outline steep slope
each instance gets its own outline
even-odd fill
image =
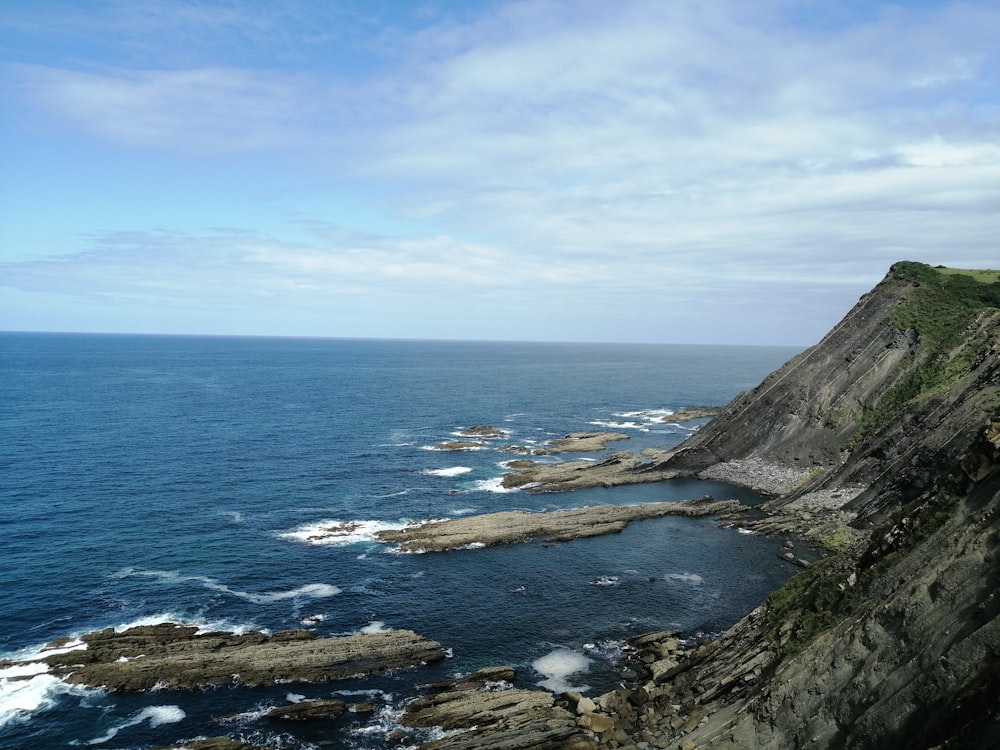
[[[756,459],[775,467],[798,467],[804,480],[775,505],[786,504],[815,490],[868,486],[848,507],[870,525],[926,486],[938,466],[951,462],[966,451],[977,428],[1000,412],[1000,396],[996,395],[997,361],[1000,356],[1000,272],[978,272],[981,278],[910,262],[895,263],[883,281],[864,297],[820,343],[798,355],[752,390],[737,397],[718,418],[645,470],[697,472],[724,462]]]
[[[597,701],[618,723],[604,738],[606,747],[627,747],[643,741],[657,748],[769,748],[1000,747],[1000,405],[1000,273],[955,271],[901,262],[819,344],[787,363],[681,446],[643,470],[701,472],[751,461],[777,472],[799,466],[801,482],[767,503],[759,528],[775,528],[776,518],[802,532],[826,519],[844,525],[838,551],[806,570],[716,641],[685,651],[666,647],[676,633],[645,640],[637,648],[638,684]]]

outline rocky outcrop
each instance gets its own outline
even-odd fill
[[[640,504],[625,506],[603,505],[544,512],[508,511],[426,523],[397,530],[383,530],[375,535],[379,541],[396,545],[401,552],[438,552],[473,547],[517,543],[533,539],[553,542],[618,533],[633,521],[672,515],[697,516],[731,513],[743,507],[736,501],[714,501],[710,497],[697,500]]]
[[[629,436],[621,433],[607,432],[576,432],[548,442],[547,447],[534,450],[534,455],[553,455],[572,452],[593,452],[602,450],[611,442],[628,440]]]
[[[445,737],[421,744],[419,750],[596,750],[596,743],[580,725],[575,714],[556,704],[555,696],[547,691],[515,689],[506,681],[497,682],[497,670],[486,670],[439,686],[445,688],[440,692],[418,698],[408,704],[400,722],[405,726],[419,728],[435,727],[446,731]],[[502,674],[513,679],[513,669],[505,668]]]
[[[598,463],[580,460],[547,464],[528,460],[509,461],[506,466],[514,471],[503,476],[502,485],[508,489],[523,488],[530,492],[561,492],[597,486],[607,487],[644,482],[654,482],[678,476],[685,472],[672,469],[654,470],[640,458],[628,451],[614,453],[608,458]]]
[[[317,699],[319,700],[303,701],[285,706],[281,706],[268,710],[265,716],[270,719],[284,721],[324,720],[338,717],[348,710],[348,706],[344,701],[337,699]]]
[[[497,439],[506,437],[508,433],[504,430],[488,425],[477,425],[459,431],[459,435],[467,437],[476,437],[490,439]]]
[[[701,472],[738,481],[757,476],[774,483],[775,498],[761,506],[762,518],[738,522],[763,531],[792,530],[809,534],[835,552],[798,575],[718,640],[678,650],[673,637],[647,644],[629,685],[595,701],[616,726],[605,736],[605,747],[749,748],[993,747],[1000,736],[1000,458],[1000,286],[917,264],[899,264],[822,342],[785,365],[673,451],[662,453],[636,472]]]
[[[595,701],[616,722],[608,748],[646,740],[656,747],[715,748],[775,748],[992,747],[1000,731],[1000,564],[1000,451],[985,441],[985,434],[962,463],[981,468],[988,459],[994,468],[984,476],[963,470],[934,484],[899,519],[872,534],[868,543],[828,558],[797,577],[719,639],[688,648],[680,647],[676,633],[654,634],[630,642],[635,652],[628,665],[637,676],[628,689],[613,692]]]
[[[694,420],[695,419],[712,418],[722,413],[724,407],[714,406],[694,406],[680,409],[662,417],[661,421],[670,423]]]
[[[155,688],[186,689],[215,685],[241,684],[255,686],[270,685],[283,681],[322,682],[438,661],[445,657],[445,650],[437,643],[405,630],[331,638],[319,638],[310,630],[280,632],[270,636],[259,632],[238,634],[223,632],[199,633],[196,627],[164,623],[157,625],[134,627],[119,633],[110,628],[85,635],[81,639],[87,648],[54,654],[45,658],[53,673],[71,683],[105,688],[112,691],[140,691]]]

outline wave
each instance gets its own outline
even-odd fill
[[[0,729],[8,725],[29,719],[32,714],[52,708],[56,705],[59,697],[64,695],[85,696],[103,692],[82,686],[68,684],[48,673],[48,665],[39,662],[29,666],[20,664],[0,669]]]
[[[572,675],[589,670],[592,660],[584,655],[564,647],[560,647],[533,661],[532,668],[547,678],[535,683],[557,694],[571,690],[579,692],[584,692],[590,688],[586,685],[574,686],[567,679]]]
[[[471,467],[459,466],[452,467],[439,469],[427,469],[420,471],[420,474],[432,476],[447,477],[456,476],[474,471]]]
[[[186,718],[186,714],[178,705],[159,705],[144,708],[125,720],[110,728],[106,734],[83,743],[79,741],[74,741],[69,744],[78,745],[83,744],[92,745],[102,744],[111,740],[122,730],[148,721],[151,728],[155,728],[167,724],[180,722]]]
[[[376,634],[390,632],[391,629],[387,627],[385,622],[376,620],[371,622],[366,626],[363,627],[358,631],[363,634]]]
[[[646,432],[648,432],[649,428],[645,423],[635,422],[616,422],[600,420],[591,420],[587,424],[614,429],[634,429]]]
[[[685,572],[683,573],[671,573],[666,575],[665,579],[684,583],[688,583],[692,585],[700,585],[704,580],[701,576],[695,573]]]
[[[392,522],[369,520],[352,521],[332,520],[325,520],[310,524],[279,534],[281,538],[291,539],[309,544],[320,545],[346,546],[363,542],[376,543],[375,534],[384,530],[397,530],[409,525],[405,521]]]
[[[503,477],[500,476],[483,480],[479,480],[471,484],[471,489],[481,491],[504,494],[518,492],[520,488],[508,488],[503,486]]]
[[[196,582],[208,589],[225,593],[248,602],[256,604],[266,604],[280,601],[307,598],[324,598],[340,594],[342,590],[333,585],[322,583],[307,584],[291,590],[257,594],[234,589],[208,576],[185,575],[175,571],[139,570],[128,568],[115,574],[118,578],[133,577],[142,577],[158,579],[170,583]]]
[[[612,576],[601,576],[590,581],[591,585],[604,586],[614,586],[619,584],[620,580],[618,576]]]

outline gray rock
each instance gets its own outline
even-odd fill
[[[596,750],[596,743],[579,727],[573,714],[555,705],[554,696],[546,691],[513,689],[501,691],[458,690],[417,698],[408,705],[400,723],[410,727],[438,727],[451,732],[444,737],[421,745],[422,750]]]
[[[290,705],[277,707],[268,711],[265,715],[268,719],[283,720],[310,720],[335,718],[347,711],[347,704],[343,701],[336,699],[323,699],[317,700],[304,701]]]
[[[112,691],[138,691],[161,687],[180,689],[235,683],[260,686],[283,681],[321,682],[437,661],[445,657],[445,650],[437,643],[405,630],[322,639],[309,630],[287,631],[268,636],[258,632],[239,634],[221,632],[199,633],[195,627],[165,623],[157,625],[135,627],[119,633],[110,628],[82,636],[88,648],[45,657],[53,673],[72,683],[105,688]]]
[[[651,503],[627,506],[602,505],[541,513],[518,511],[508,511],[429,523],[397,530],[378,531],[376,538],[383,542],[396,544],[401,551],[436,552],[464,548],[474,545],[490,546],[522,542],[532,539],[560,541],[620,532],[632,521],[669,515],[701,516],[731,512],[742,507],[737,501],[716,502],[708,498],[694,501]]]

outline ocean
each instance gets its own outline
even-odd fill
[[[793,348],[3,333],[0,340],[0,657],[22,662],[0,671],[0,748],[145,748],[201,737],[226,735],[281,748],[399,748],[389,737],[401,707],[427,683],[495,664],[517,666],[519,685],[599,694],[617,685],[616,661],[623,638],[674,627],[692,639],[719,632],[750,611],[795,571],[778,558],[782,541],[719,528],[712,519],[666,518],[636,522],[620,534],[556,544],[536,543],[431,554],[399,554],[373,540],[374,531],[415,521],[512,509],[545,510],[603,503],[624,504],[712,496],[756,502],[761,498],[744,489],[695,479],[563,493],[503,491],[503,444],[537,446],[573,431],[613,430],[630,436],[602,452],[558,457],[602,459],[612,451],[674,446],[705,421],[670,423],[669,413],[686,406],[724,404],[797,353]],[[405,627],[440,642],[451,655],[439,664],[342,682],[120,694],[66,685],[30,664],[43,643],[104,628],[165,621],[231,630],[311,628],[323,636]],[[318,723],[278,724],[262,717],[267,708],[325,696],[374,701],[376,711]],[[493,425],[508,434],[476,450],[450,453],[433,448],[475,425]],[[340,521],[358,521],[356,533],[324,544],[309,543],[309,531]]]

